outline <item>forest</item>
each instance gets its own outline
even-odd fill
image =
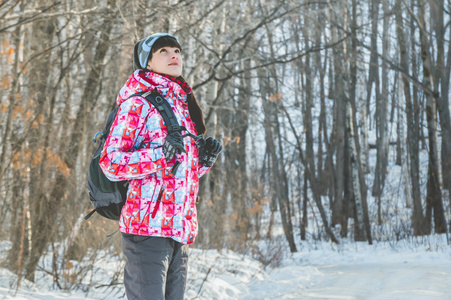
[[[177,36],[183,48],[184,76],[191,85],[204,112],[207,134],[223,142],[224,150],[216,164],[201,181],[198,206],[199,234],[193,247],[203,249],[229,249],[240,253],[249,252],[268,264],[279,250],[261,247],[262,243],[277,241],[290,252],[297,252],[300,243],[323,239],[338,244],[343,239],[372,244],[376,240],[398,240],[410,237],[449,233],[451,225],[451,130],[449,92],[451,65],[451,0],[210,0],[80,0],[0,0],[0,240],[11,244],[2,266],[18,274],[17,287],[22,277],[32,282],[42,257],[51,253],[53,262],[44,271],[53,275],[55,284],[62,289],[72,288],[84,278],[90,267],[74,270],[73,261],[94,261],[100,250],[120,257],[120,235],[108,238],[118,224],[95,215],[87,221],[82,220],[92,209],[87,190],[87,169],[96,145],[92,141],[95,133],[102,130],[120,89],[132,72],[133,43],[155,32],[167,32]],[[401,199],[402,206],[393,206],[393,199]],[[120,279],[112,277],[112,285]]]

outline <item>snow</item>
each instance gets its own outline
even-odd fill
[[[372,245],[362,242],[341,241],[340,245],[317,241],[301,242],[297,253],[283,255],[266,266],[249,254],[245,255],[229,251],[190,249],[189,273],[185,299],[344,299],[348,300],[355,299],[451,299],[451,247],[448,243],[446,235],[432,235],[434,236],[412,238],[399,241],[376,242]],[[51,299],[69,299],[73,300],[90,299],[125,299],[122,285],[118,285],[115,290],[102,288],[91,288],[87,293],[80,290],[62,291],[54,287],[52,277],[43,272],[37,272],[37,282],[33,283],[23,280],[19,289],[14,296],[15,275],[4,269],[0,269],[0,299]],[[105,258],[100,259],[94,276],[105,284],[111,280],[111,272],[115,266],[122,268],[122,263],[113,257],[109,261]]]
[[[298,299],[450,299],[451,295],[451,289],[449,285],[451,281],[451,264],[432,263],[400,262],[384,263],[348,264],[325,265],[318,268],[319,272],[323,273],[323,278],[317,285],[310,289]]]

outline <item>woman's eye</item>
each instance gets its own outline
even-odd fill
[[[166,52],[166,49],[162,49],[161,48],[160,53],[165,52]]]
[[[174,53],[180,53],[182,52],[178,49],[174,51],[176,52]]]

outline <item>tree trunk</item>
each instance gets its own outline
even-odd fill
[[[381,205],[380,200],[384,188],[387,169],[388,147],[389,142],[388,139],[388,126],[387,122],[388,112],[388,69],[385,60],[382,63],[382,95],[376,99],[376,114],[375,118],[376,120],[377,142],[377,158],[374,182],[373,185],[372,195],[379,198],[378,204],[379,210]],[[383,3],[384,13],[385,17],[384,19],[382,43],[383,48],[382,53],[383,57],[387,57],[389,52],[388,27],[388,3]],[[382,222],[379,215],[378,223],[381,224]]]
[[[421,200],[419,173],[419,158],[418,113],[416,110],[416,100],[412,101],[409,78],[409,65],[406,39],[403,31],[402,4],[402,0],[397,0],[395,9],[397,26],[396,25],[398,43],[400,51],[400,62],[402,73],[401,73],[406,106],[407,128],[407,144],[410,160],[410,181],[412,192],[413,211],[412,212],[412,225],[415,235],[421,235],[424,231],[424,218]],[[411,69],[414,70],[414,65]]]
[[[21,199],[21,201],[14,201],[12,210],[13,220],[13,224],[11,227],[11,238],[12,246],[8,253],[7,265],[9,269],[19,271],[19,282],[22,277],[22,273],[23,267],[29,259],[29,256],[34,254],[29,250],[32,246],[31,239],[32,233],[29,229],[28,225],[30,217],[30,195],[33,200],[36,193],[30,193],[30,186],[33,182],[30,177],[30,166],[35,165],[26,161],[24,166],[18,169],[13,168],[14,182],[12,199]],[[23,153],[36,153],[36,146],[31,151],[29,142],[19,141],[19,136],[15,134],[8,138],[10,126],[14,128],[12,109],[22,105],[24,106],[29,104],[20,103],[19,82],[19,69],[20,58],[23,54],[23,50],[20,50],[21,34],[24,39],[24,35],[22,26],[18,26],[13,36],[15,45],[14,72],[16,72],[12,86],[12,91],[10,97],[10,104],[8,114],[7,124],[5,134],[5,138],[7,142],[3,144],[2,159],[7,153],[6,145],[10,143],[14,148],[9,150],[13,153],[17,151],[23,155]],[[35,41],[35,45],[40,36],[48,43],[48,37],[42,27],[32,32],[38,36]],[[30,128],[31,133],[28,138],[34,141],[34,146],[38,142],[39,136],[34,130],[34,126]],[[6,171],[3,167],[7,167],[8,163],[2,162],[2,175]],[[34,81],[37,76],[36,72],[31,71]],[[45,96],[40,94],[40,100],[44,103]],[[46,69],[48,67],[48,63],[45,58],[43,60]],[[25,3],[21,2],[21,10],[23,11]],[[43,76],[42,82],[46,82],[46,76]],[[40,23],[45,27],[48,22]],[[33,82],[29,89],[33,91]],[[45,67],[41,65],[41,73]],[[33,49],[38,52],[42,49]],[[19,161],[25,158],[20,156]],[[42,45],[42,40],[38,42]],[[25,123],[19,126],[25,126]]]
[[[423,233],[429,233],[431,224],[432,211],[433,209],[435,230],[436,233],[443,233],[447,232],[447,227],[441,195],[438,157],[437,138],[436,134],[437,130],[437,110],[436,106],[438,95],[436,84],[439,81],[433,75],[431,71],[433,67],[431,55],[429,50],[430,44],[426,31],[426,14],[424,2],[420,0],[419,14],[420,26],[421,56],[423,63],[423,84],[425,88],[426,102],[426,113],[428,128],[429,152],[428,178],[427,187],[427,201],[426,224],[428,231]]]
[[[348,137],[350,152],[351,175],[353,187],[353,193],[355,201],[355,241],[364,241],[368,240],[369,244],[372,244],[371,231],[369,220],[368,211],[366,207],[365,199],[362,197],[361,188],[361,182],[359,172],[360,174],[358,157],[356,149],[355,141],[354,128],[352,117],[353,114],[351,105],[348,101],[347,106],[347,125]]]
[[[35,218],[32,225],[33,231],[33,243],[34,247],[33,254],[25,267],[27,280],[34,280],[34,273],[40,258],[44,252],[48,243],[52,238],[51,234],[55,228],[55,221],[58,215],[56,212],[58,210],[62,200],[67,192],[66,189],[69,183],[70,176],[67,178],[61,174],[57,177],[49,194],[49,198],[39,201],[34,209],[35,211]],[[104,30],[101,34],[96,49],[93,64],[88,76],[82,97],[82,101],[78,111],[76,119],[71,130],[70,141],[80,141],[83,137],[82,124],[87,124],[100,84],[104,67],[103,61],[109,46],[109,37],[113,25],[108,16],[104,21]],[[75,166],[81,147],[81,143],[69,144],[64,145],[65,149],[61,151],[66,154],[64,161],[73,176],[75,173]],[[115,0],[109,0],[107,6],[111,8],[115,7]],[[88,125],[83,128],[88,128]]]
[[[273,66],[269,71],[276,84],[272,84],[271,79],[260,71],[259,78],[262,82],[261,86],[267,87],[262,90],[262,104],[264,113],[265,125],[265,139],[270,158],[274,176],[273,187],[276,193],[280,211],[284,233],[292,253],[297,251],[293,233],[293,227],[291,217],[290,203],[288,185],[288,179],[285,168],[285,160],[283,148],[283,144],[284,138],[281,133],[281,126],[278,115],[278,103],[281,99],[277,96],[276,98],[274,95],[279,95],[278,83],[277,78],[277,72]],[[272,32],[268,26],[266,26],[267,37],[268,37],[270,53],[275,56],[275,50],[272,39],[273,39]],[[275,99],[269,102],[270,97]]]
[[[429,1],[430,7],[431,23],[436,34],[435,35],[437,47],[437,58],[434,77],[435,77],[435,83],[440,85],[440,96],[434,96],[440,118],[441,140],[441,155],[442,161],[441,165],[443,184],[443,188],[446,189],[451,190],[451,127],[449,103],[449,88],[451,60],[451,40],[448,41],[449,45],[447,50],[448,54],[448,58],[445,62],[445,49],[444,45],[446,29],[444,25],[444,0]]]
[[[303,190],[302,205],[302,210],[301,229],[301,240],[306,240],[306,229],[308,226],[308,215],[307,211],[308,195],[308,182],[307,177],[304,172],[304,181],[302,189]]]
[[[271,163],[273,170],[272,176],[273,178],[272,187],[276,193],[275,196],[277,199],[281,216],[282,224],[283,229],[290,248],[290,252],[298,252],[294,241],[292,222],[291,224],[291,215],[288,202],[288,192],[287,179],[284,167],[284,158],[281,152],[277,154],[276,139],[280,142],[281,138],[278,127],[280,126],[275,113],[275,106],[267,100],[269,97],[270,93],[264,93],[262,96],[262,102],[265,118],[265,139],[269,152]],[[265,78],[265,83],[260,86],[271,86]]]
[[[334,122],[337,123],[333,125],[335,130],[332,134],[335,134],[336,144],[335,174],[334,179],[335,183],[334,200],[332,211],[332,225],[337,224],[341,225],[342,230],[347,230],[348,204],[349,198],[343,197],[349,194],[349,189],[348,180],[345,175],[348,167],[345,163],[347,152],[345,137],[346,112],[345,107],[345,85],[347,81],[345,77],[347,73],[344,66],[344,59],[343,55],[344,49],[344,45],[340,45],[333,48],[333,63],[334,79],[328,84],[333,85],[334,93]],[[341,38],[337,28],[333,27],[331,28],[332,41],[337,41]],[[331,22],[339,22],[335,13],[330,12]],[[340,8],[340,12],[344,12],[344,8]]]
[[[308,166],[310,165],[307,159],[314,159],[312,158],[306,158],[303,152],[301,145],[302,145],[300,137],[297,133],[296,128],[291,118],[286,109],[282,105],[281,107],[283,110],[288,121],[294,135],[296,139],[296,147],[299,153],[300,160],[304,166],[304,175],[309,181],[312,194],[314,200],[320,213],[321,218],[326,232],[329,237],[334,243],[339,244],[330,227],[327,215],[323,206],[321,200],[320,186],[314,172],[311,171]]]
[[[372,95],[373,86],[374,86],[376,103],[381,96],[380,93],[380,89],[378,53],[378,43],[377,39],[378,31],[379,8],[380,0],[372,0],[370,6],[371,33],[371,45],[370,62],[369,66],[368,75],[367,88],[366,111],[370,112],[370,106]]]
[[[399,76],[400,76],[400,87],[398,90],[398,102],[397,117],[398,123],[397,128],[397,132],[399,143],[399,151],[400,159],[401,171],[403,178],[403,182],[404,190],[406,201],[406,208],[412,208],[413,203],[412,202],[409,174],[410,174],[408,163],[408,153],[407,144],[405,136],[405,116],[400,108],[405,106],[405,101],[402,96],[403,92],[402,93],[401,84],[403,87],[406,83],[401,81],[403,78],[402,72]]]

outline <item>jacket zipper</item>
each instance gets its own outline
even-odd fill
[[[157,212],[161,201],[162,196],[165,190],[165,186],[164,185],[161,189],[159,194],[153,211],[151,215],[152,218],[155,218]]]

